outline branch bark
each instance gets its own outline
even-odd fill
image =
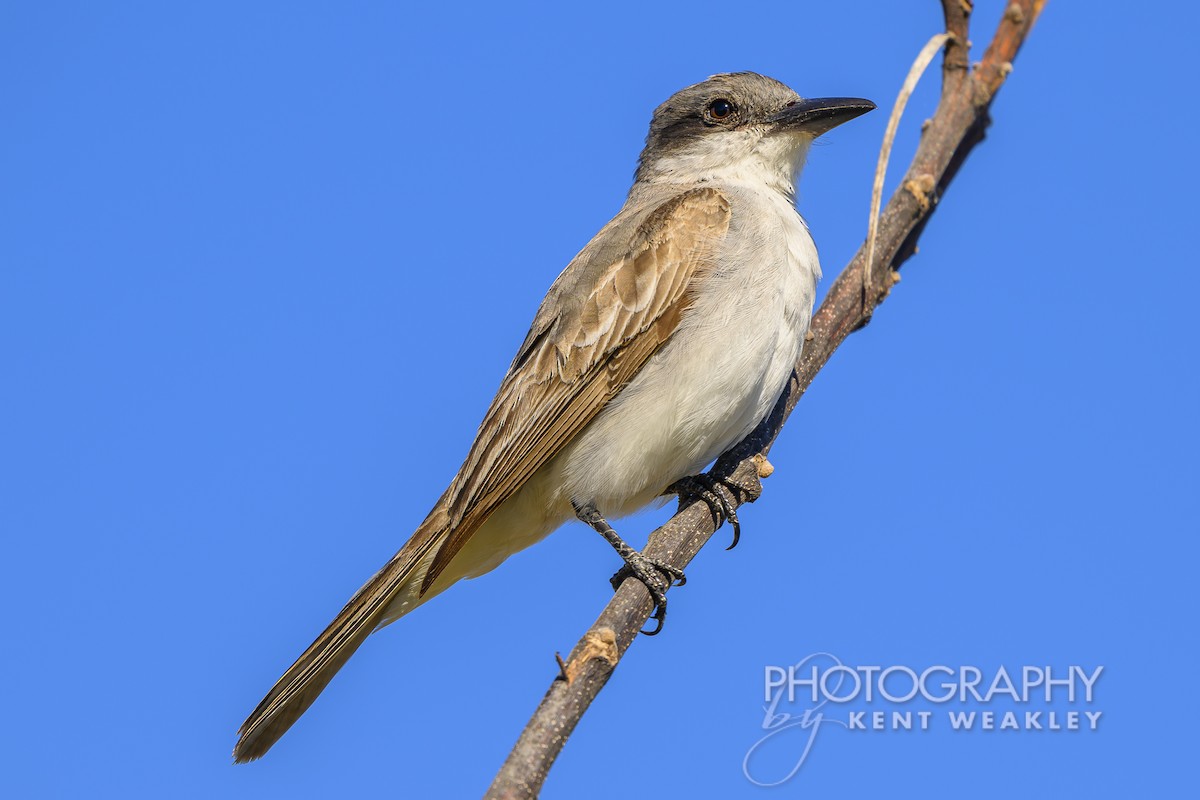
[[[982,61],[972,69],[968,65],[970,0],[941,0],[947,32],[952,35],[944,49],[941,97],[903,181],[881,213],[870,280],[864,283],[867,245],[863,245],[831,287],[812,320],[809,337],[788,386],[770,416],[752,434],[720,458],[711,473],[745,489],[735,492],[737,504],[755,501],[761,492],[760,478],[771,472],[765,457],[793,409],[814,378],[845,338],[865,325],[899,279],[898,268],[916,252],[917,241],[945,191],[971,150],[984,139],[992,99],[1011,71],[1012,62],[1044,5],[1046,0],[1013,0],[1007,7]],[[566,741],[652,613],[652,601],[642,583],[626,579],[601,614],[572,650],[494,781],[485,797],[493,800],[537,797],[549,770]],[[714,520],[704,502],[692,502],[651,535],[644,554],[682,570],[715,532]],[[863,286],[871,286],[871,297],[864,293]]]

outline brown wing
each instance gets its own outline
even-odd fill
[[[696,282],[711,268],[717,248],[728,230],[731,207],[719,191],[704,187],[675,196],[646,217],[623,252],[610,254],[600,243],[613,240],[612,231],[602,231],[553,286],[525,342],[485,416],[472,449],[447,494],[450,531],[423,580],[424,593],[482,523],[533,474],[557,454],[626,385],[675,330]],[[584,258],[598,263],[578,264]]]

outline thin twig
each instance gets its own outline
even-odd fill
[[[973,5],[967,0],[941,0],[948,33],[955,35],[946,42],[941,101],[928,125],[901,187],[891,198],[880,217],[876,247],[880,259],[868,261],[865,243],[831,287],[810,325],[810,335],[788,386],[770,416],[752,434],[719,459],[712,474],[747,488],[734,498],[736,504],[754,501],[761,489],[757,479],[770,473],[765,457],[793,408],[818,372],[845,338],[868,322],[870,311],[889,294],[896,269],[916,251],[916,242],[942,194],[971,150],[984,138],[991,101],[1012,68],[1012,61],[1044,4],[1044,0],[1015,0],[1008,6],[981,64],[973,71],[967,70],[967,21]],[[487,793],[486,798],[536,798],[549,769],[584,712],[597,695],[654,609],[644,585],[627,579],[569,655]],[[711,536],[715,526],[705,503],[690,503],[651,536],[644,553],[682,570]],[[871,298],[863,296],[863,285],[873,286]]]
[[[908,73],[895,102],[885,130],[873,183],[867,235],[867,269],[863,270],[863,295],[868,315],[872,309],[871,276],[873,268],[878,228],[878,218],[886,172],[899,123],[906,105],[920,78],[937,52],[954,34],[942,33],[932,37],[918,55]]]

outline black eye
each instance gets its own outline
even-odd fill
[[[735,106],[729,101],[723,98],[712,101],[709,105],[708,110],[709,114],[713,119],[720,120],[727,118],[733,114],[735,110]]]

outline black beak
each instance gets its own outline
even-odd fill
[[[780,127],[810,133],[814,136],[819,136],[839,125],[875,109],[876,105],[869,100],[858,98],[815,98],[796,101],[770,118],[769,122]]]

